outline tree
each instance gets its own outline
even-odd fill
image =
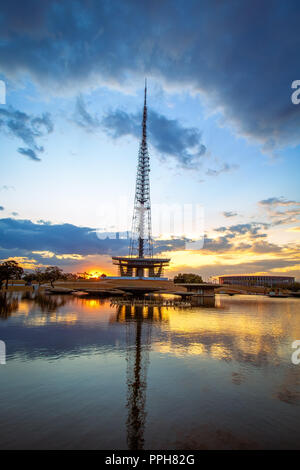
[[[45,271],[44,274],[45,283],[46,282],[50,282],[52,287],[54,287],[53,283],[58,280],[61,279],[63,279],[65,275],[64,274],[62,269],[56,266],[48,266]]]
[[[88,272],[85,272],[81,273],[77,273],[78,277],[78,279],[88,279],[89,275],[89,274]]]
[[[36,268],[33,274],[33,280],[35,280],[38,284],[39,286],[44,283],[47,282],[45,278],[45,272],[40,268]]]
[[[176,283],[202,283],[203,281],[201,276],[193,273],[183,273],[185,274],[180,273],[179,274],[175,276],[173,280],[175,284]]]
[[[75,273],[64,273],[63,278],[64,280],[69,281],[75,281],[79,278],[78,277]]]
[[[22,277],[26,282],[30,282],[34,281],[38,283],[39,286],[45,283],[50,282],[52,287],[54,287],[53,283],[58,279],[69,280],[76,280],[77,278],[76,274],[68,273],[64,273],[62,269],[56,266],[48,266],[46,269],[36,268],[34,272],[27,273]]]
[[[25,281],[26,285],[31,284],[34,280],[35,282],[36,278],[35,273],[31,272],[28,272],[23,275],[23,280]]]
[[[15,261],[14,260],[10,260],[4,262],[0,264],[0,279],[1,289],[3,281],[6,281],[6,285],[5,287],[7,290],[8,286],[8,281],[12,279],[21,279],[21,277],[24,271],[22,267]]]

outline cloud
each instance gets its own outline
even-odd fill
[[[217,176],[223,173],[227,173],[235,170],[239,168],[239,165],[235,164],[231,164],[225,163],[218,169],[211,169],[209,168],[206,172],[207,175],[210,176]]]
[[[266,235],[264,234],[259,233],[261,229],[263,229],[267,230],[270,226],[270,224],[259,222],[252,222],[248,223],[232,225],[228,227],[223,226],[216,228],[215,227],[215,231],[220,232],[224,232],[233,239],[236,235],[247,235],[251,237],[252,238],[260,237],[264,237]]]
[[[83,98],[82,95],[79,95],[76,100],[76,105],[75,109],[74,120],[78,125],[82,127],[89,132],[91,132],[100,127],[100,122],[97,116],[93,116],[87,111],[85,103]]]
[[[110,255],[128,255],[128,239],[98,238],[96,230],[90,227],[80,227],[70,224],[53,224],[42,220],[37,224],[29,220],[7,219],[0,219],[0,260],[12,258],[23,261],[29,270],[37,266],[58,265],[69,271],[83,271],[89,266],[100,266],[109,273],[112,268]],[[211,275],[233,273],[258,272],[291,272],[300,275],[299,258],[299,245],[290,243],[283,246],[268,242],[266,233],[262,232],[266,225],[258,222],[246,224],[238,224],[227,227],[220,227],[214,230],[218,237],[205,236],[203,249],[196,252],[184,251],[184,240],[161,240],[155,241],[155,252],[165,257],[168,253],[172,259],[171,271],[182,272],[182,261],[186,262],[185,266],[191,273],[197,266],[197,272]]]
[[[167,155],[174,158],[178,165],[185,168],[194,169],[198,168],[201,162],[201,157],[206,153],[206,148],[201,141],[202,137],[201,132],[195,128],[187,128],[182,126],[178,120],[174,119],[169,119],[165,116],[153,110],[148,110],[148,132],[150,136],[151,145],[159,152],[164,161]],[[115,139],[119,138],[126,135],[130,135],[140,139],[141,135],[141,122],[142,118],[141,114],[130,114],[125,111],[117,110],[106,115],[102,121],[102,125],[106,133]]]
[[[100,240],[97,236],[95,229],[88,227],[78,227],[71,224],[52,224],[44,223],[38,224],[34,223],[29,220],[19,220],[7,218],[8,219],[0,219],[0,246],[4,249],[18,249],[30,251],[50,251],[59,254],[80,254],[84,255],[100,253],[112,253],[114,249],[118,250],[122,253],[125,245],[127,248],[127,240],[116,240],[112,239],[106,240]]]
[[[29,149],[22,148],[18,148],[18,152],[23,155],[27,156],[32,160],[36,161],[40,161],[42,160],[38,157],[37,156],[35,151],[31,149],[27,148]]]
[[[230,241],[230,237],[224,236],[222,236],[215,239],[210,239],[212,238],[205,237],[204,242],[204,249],[207,253],[207,251],[212,252],[224,252],[228,251],[232,249],[234,245]]]
[[[259,201],[258,203],[261,207],[265,209],[272,222],[271,223],[273,226],[286,225],[298,222],[300,214],[300,208],[296,208],[300,206],[300,202],[293,200],[288,200],[282,197],[271,197],[264,200]],[[277,210],[279,205],[282,210]],[[289,207],[294,206],[293,209]]]
[[[41,116],[33,116],[17,110],[12,107],[5,109],[0,109],[0,132],[14,136],[21,140],[27,147],[19,147],[18,151],[21,155],[25,155],[30,159],[36,161],[41,161],[37,154],[43,152],[44,148],[36,143],[36,139],[45,136],[53,131],[53,124],[51,119],[49,113],[45,113]]]
[[[4,185],[0,187],[0,191],[4,191],[15,190],[14,186],[12,186]]]
[[[70,224],[52,224],[47,221],[41,220],[37,223],[27,220],[8,218],[0,219],[0,246],[3,253],[2,258],[17,250],[18,255],[13,256],[26,256],[30,253],[34,253],[44,259],[45,257],[40,254],[53,252],[59,260],[59,255],[80,255],[84,256],[97,254],[122,255],[127,255],[129,250],[129,240],[122,238],[114,238],[108,232],[106,238],[98,238],[96,228],[86,227],[80,227]],[[154,250],[157,253],[163,251],[179,250],[184,248],[184,240],[160,240],[155,243]]]
[[[220,110],[227,122],[232,123],[238,132],[257,140],[268,150],[287,144],[299,145],[300,112],[291,101],[291,82],[298,78],[298,65],[295,59],[298,55],[299,31],[298,21],[300,6],[297,0],[283,3],[279,0],[263,3],[257,0],[247,0],[241,3],[232,0],[225,3],[214,0],[205,3],[197,0],[191,0],[183,6],[179,0],[146,2],[117,0],[108,3],[95,0],[71,2],[32,2],[26,9],[22,0],[13,0],[2,5],[0,23],[0,67],[8,78],[18,78],[28,73],[36,81],[52,91],[80,87],[94,82],[112,85],[132,82],[132,77],[142,79],[146,74],[180,90],[186,87],[201,91],[212,108]]]
[[[262,240],[261,241],[254,243],[251,248],[253,252],[258,253],[274,253],[281,252],[283,248],[273,243],[270,243],[266,241]]]
[[[208,253],[219,253],[233,251],[235,254],[244,252],[261,253],[268,253],[272,252],[276,253],[281,250],[281,247],[263,240],[267,238],[267,233],[261,231],[266,230],[272,225],[259,222],[251,222],[249,223],[239,224],[228,226],[221,226],[214,229],[215,232],[223,234],[212,239],[205,234],[203,252]]]
[[[237,212],[229,211],[224,211],[223,213],[224,217],[228,218],[237,216],[238,215]]]
[[[178,120],[174,119],[169,119],[165,116],[153,110],[148,110],[148,115],[147,130],[150,137],[151,145],[158,151],[163,161],[168,157],[173,157],[179,166],[188,169],[197,169],[201,163],[201,157],[206,153],[206,148],[201,141],[202,139],[202,133],[196,128],[187,128],[182,126]],[[82,96],[77,97],[74,118],[74,122],[88,132],[92,132],[101,129],[113,139],[118,139],[125,136],[131,136],[140,140],[142,133],[141,123],[142,117],[141,113],[132,114],[120,109],[116,109],[105,114],[101,121],[97,115],[92,115],[87,109]]]
[[[270,197],[270,198],[263,200],[259,201],[258,204],[265,207],[276,206],[280,205],[281,206],[286,206],[295,205],[299,206],[300,204],[300,202],[299,202],[292,200],[286,200],[285,198],[281,197]]]

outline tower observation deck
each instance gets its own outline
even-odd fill
[[[129,257],[112,257],[113,264],[118,265],[120,277],[135,277],[142,278],[147,277],[146,274],[151,278],[161,278],[163,273],[163,268],[169,264],[170,259],[164,258],[153,258],[153,246],[151,226],[150,178],[149,180],[150,166],[150,162],[147,141],[147,83],[145,80],[144,103],[142,125],[142,137],[139,150],[138,159],[135,194],[134,207],[129,253]]]

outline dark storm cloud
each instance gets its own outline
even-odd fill
[[[297,59],[300,46],[299,25],[300,3],[296,0],[285,2],[278,0],[261,1],[253,0],[221,2],[217,0],[191,0],[184,2],[177,0],[142,2],[135,0],[107,2],[89,1],[34,1],[12,0],[1,5],[0,22],[0,67],[9,78],[28,73],[44,86],[69,89],[93,82],[119,84],[130,80],[133,74],[140,79],[147,74],[182,89],[186,86],[203,91],[211,106],[219,108],[227,121],[233,123],[240,133],[258,139],[266,148],[271,149],[279,145],[300,143],[300,108],[291,103],[291,82],[300,77]]]
[[[198,168],[201,162],[201,157],[206,153],[206,147],[201,143],[202,136],[200,131],[195,128],[184,128],[177,119],[169,119],[165,116],[153,110],[148,110],[148,130],[153,147],[159,152],[163,159],[167,156],[174,157],[175,161],[182,167],[192,169]],[[107,134],[115,139],[127,135],[131,135],[138,138],[141,136],[141,120],[142,118],[140,114],[130,114],[121,110],[116,110],[106,115],[102,121],[102,125]]]
[[[110,234],[105,239],[101,233],[101,238],[98,237],[95,229],[88,227],[80,227],[70,224],[52,224],[46,221],[38,221],[41,223],[34,223],[29,220],[18,220],[10,218],[0,219],[0,255],[2,259],[17,250],[19,256],[26,256],[30,255],[35,258],[39,258],[38,254],[31,252],[38,251],[52,252],[58,255],[69,254],[78,254],[83,256],[97,254],[115,254],[126,255],[128,251],[129,240],[125,239],[117,239]],[[184,240],[159,240],[154,247],[154,252],[167,251],[181,249],[184,245]],[[45,261],[45,255],[40,259]]]
[[[49,114],[45,113],[41,116],[33,116],[17,110],[12,107],[5,109],[0,109],[0,132],[14,136],[21,140],[27,147],[19,147],[18,150],[19,153],[26,156],[30,159],[36,161],[40,161],[40,158],[36,154],[44,151],[43,146],[39,146],[36,142],[37,139],[53,131],[53,124]]]
[[[84,255],[101,253],[103,254],[112,252],[114,248],[122,250],[122,245],[127,245],[127,240],[100,240],[97,236],[95,229],[87,227],[80,227],[70,224],[60,224],[62,225],[44,223],[36,224],[28,220],[19,220],[7,218],[0,220],[0,246],[4,249],[19,249],[31,251],[50,251],[59,254],[72,254],[74,253]]]

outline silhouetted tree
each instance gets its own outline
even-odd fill
[[[45,271],[44,274],[44,278],[46,282],[50,282],[52,287],[54,287],[53,283],[58,280],[61,279],[63,279],[65,275],[64,274],[62,269],[56,266],[48,266]]]
[[[67,281],[76,281],[78,278],[77,274],[71,273],[65,273],[64,272],[62,280],[63,279]]]
[[[78,277],[78,279],[87,279],[89,275],[89,273],[85,272],[81,273],[77,273]]]
[[[24,270],[23,269],[17,262],[13,260],[9,260],[4,262],[0,264],[0,284],[2,289],[2,285],[3,281],[6,281],[6,285],[5,287],[7,290],[8,286],[8,281],[14,279],[21,279]]]
[[[31,283],[36,280],[36,277],[34,273],[32,272],[28,272],[23,275],[23,279],[27,285],[28,284]]]
[[[45,272],[40,268],[36,268],[33,274],[34,278],[32,279],[37,282],[39,286],[47,281],[45,277]]]
[[[193,273],[183,273],[185,274],[180,273],[179,274],[175,276],[173,280],[175,284],[176,283],[202,283],[203,281],[201,276]]]

